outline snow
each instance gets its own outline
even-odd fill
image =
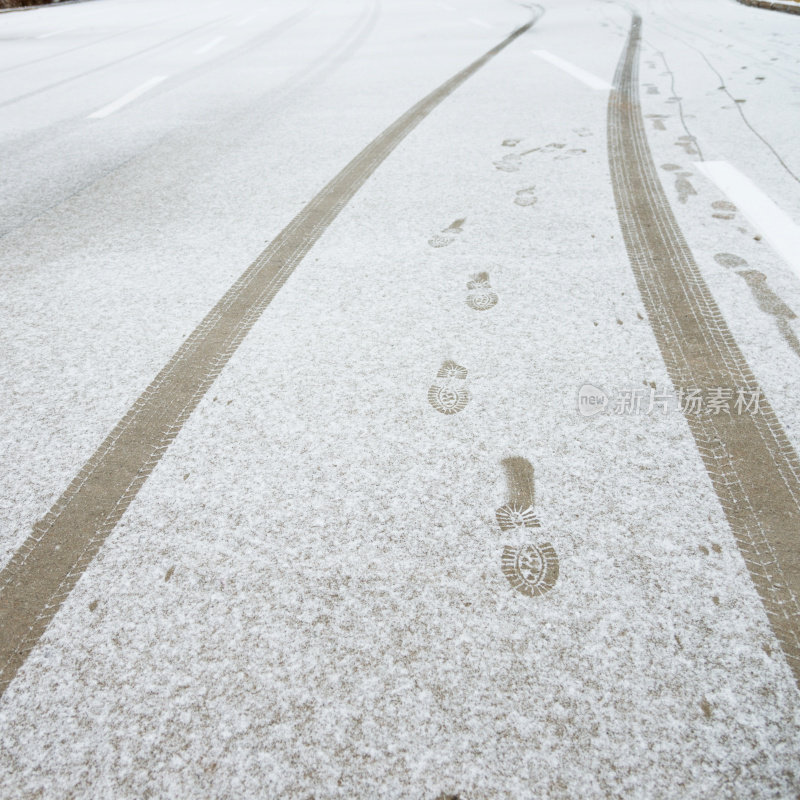
[[[553,3],[532,32],[485,67],[422,123],[352,200],[271,304],[187,423],[0,701],[0,794],[6,797],[461,797],[787,797],[799,788],[800,698],[688,430],[679,414],[581,417],[574,398],[584,382],[611,389],[669,382],[637,291],[618,225],[606,161],[606,97],[530,54],[537,48],[610,80],[630,21],[623,7],[584,0]],[[367,8],[329,2],[268,45],[177,85],[161,88],[103,122],[84,117],[134,85],[139,61],[54,101],[17,106],[1,133],[21,159],[20,130],[35,129],[34,147],[7,180],[32,199],[22,214],[4,192],[3,285],[3,453],[4,561],[205,312],[306,201],[394,119],[528,18],[517,5],[469,0],[452,6],[385,0],[374,31],[322,83],[286,84],[346,34],[364,28]],[[697,194],[680,203],[668,170],[661,175],[681,225],[730,326],[797,447],[798,361],[738,274],[713,260],[717,251],[738,254],[764,273],[775,292],[800,314],[800,287],[790,269],[739,220],[711,216],[720,192],[702,179],[678,137],[684,134],[658,49],[666,53],[689,126],[708,158],[758,158],[762,187],[792,215],[800,205],[798,189],[732,109],[717,108],[715,76],[681,40],[700,42],[737,91],[745,85],[755,121],[789,158],[791,79],[800,24],[719,0],[676,0],[645,6],[642,84],[644,114],[666,114],[663,132],[647,121],[656,165],[673,162],[690,172]],[[559,558],[559,582],[538,599],[513,592],[499,566],[502,548],[511,542],[494,518],[508,494],[500,461],[512,454],[528,458],[536,471],[536,542],[550,541]],[[438,414],[427,402],[427,390],[447,358],[467,368],[470,402],[455,415]],[[203,20],[264,15],[243,30],[250,36],[289,16],[299,4],[197,3]],[[106,1],[64,7],[107,26],[180,3]],[[467,306],[468,281],[486,271],[499,302],[484,312]],[[217,34],[212,26],[169,54],[172,76],[193,58],[194,49]],[[34,35],[42,12],[0,17],[0,30]],[[764,87],[732,74],[757,55]],[[462,217],[462,229],[445,248],[427,242]],[[781,61],[771,68],[763,39],[772,40]],[[514,203],[529,188],[535,203]]]

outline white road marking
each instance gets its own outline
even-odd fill
[[[800,227],[748,178],[729,163],[724,161],[696,163],[697,169],[719,187],[730,199],[763,237],[792,268],[796,275],[800,278]]]
[[[76,29],[76,26],[68,28],[59,30],[38,36],[37,35],[36,39],[41,40],[45,39],[70,32]]]
[[[561,69],[571,75],[591,88],[596,90],[609,91],[614,88],[610,83],[545,50],[532,50],[533,54]]]
[[[227,37],[221,36],[212,40],[204,45],[198,49],[193,52],[197,55],[205,54],[218,45]]]
[[[469,18],[469,21],[476,25],[489,29],[493,27],[491,25],[482,20],[474,18]]]
[[[116,100],[100,109],[89,115],[88,119],[97,119],[106,117],[128,104],[152,88],[164,81],[167,76],[157,76],[147,81]]]

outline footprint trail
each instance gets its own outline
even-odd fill
[[[747,284],[756,303],[761,311],[774,317],[780,334],[796,355],[800,358],[800,340],[789,321],[797,319],[797,315],[768,284],[766,275],[758,270],[750,269],[747,260],[733,254],[725,253],[717,253],[714,258],[720,265],[734,270]]]

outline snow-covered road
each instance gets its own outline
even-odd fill
[[[800,790],[800,311],[800,17],[723,0],[548,0],[530,5],[498,0],[94,0],[0,15],[0,652],[0,795],[4,797],[328,798],[790,797]]]

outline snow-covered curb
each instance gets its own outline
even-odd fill
[[[800,15],[800,3],[779,2],[778,0],[737,0],[743,4],[755,7],[781,11],[788,13]]]

